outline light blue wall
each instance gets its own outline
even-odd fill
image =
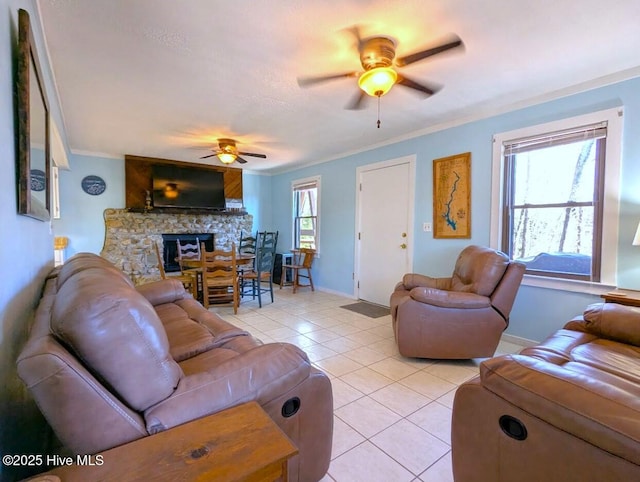
[[[79,252],[90,252],[99,254],[103,247],[105,228],[103,213],[106,208],[125,208],[124,160],[70,154],[69,159],[70,170],[59,171],[61,217],[53,222],[55,235],[69,237],[69,244],[65,253],[67,258]],[[89,175],[97,175],[103,178],[106,184],[106,189],[103,194],[96,196],[90,195],[84,192],[81,187],[81,182],[84,177]]]
[[[326,163],[275,176],[244,174],[245,205],[254,218],[254,229],[276,229],[280,231],[280,251],[291,248],[291,207],[290,184],[292,180],[320,174],[322,178],[321,255],[316,264],[315,275],[318,285],[327,289],[351,295],[354,260],[355,216],[355,171],[358,166],[413,154],[417,156],[414,270],[435,275],[449,275],[456,255],[467,243],[487,244],[489,240],[491,143],[492,134],[621,105],[625,107],[618,278],[621,286],[640,289],[640,247],[630,246],[640,215],[640,78],[628,81],[472,123]],[[71,171],[60,171],[62,218],[50,224],[16,214],[15,151],[15,103],[14,90],[18,8],[26,8],[30,13],[38,51],[45,51],[35,4],[32,0],[0,0],[0,115],[0,223],[3,232],[0,264],[10,276],[4,276],[0,290],[0,453],[51,453],[52,435],[15,371],[15,360],[26,339],[46,274],[53,265],[53,234],[70,236],[69,254],[80,251],[100,252],[104,235],[103,210],[124,206],[124,172],[122,160],[70,155]],[[432,220],[431,172],[433,159],[467,151],[472,151],[472,195],[473,237],[469,240],[436,240],[420,229],[422,222]],[[514,307],[509,333],[539,341],[582,310],[596,297],[523,286]],[[49,66],[43,64],[44,79],[52,113],[65,142],[63,125]],[[87,174],[99,174],[107,183],[107,190],[102,196],[92,197],[81,191],[80,181]],[[28,473],[11,471],[0,465],[0,480],[12,480]],[[41,53],[40,62],[45,63],[47,57]]]
[[[34,3],[24,0],[0,0],[0,170],[2,174],[0,178],[0,264],[3,268],[3,278],[0,284],[0,454],[51,453],[50,447],[54,439],[51,432],[25,387],[17,376],[15,365],[16,359],[25,341],[32,322],[35,309],[40,297],[45,277],[53,266],[53,236],[50,229],[50,224],[17,214],[15,97],[16,63],[18,30],[18,9],[23,8],[29,12],[37,49],[40,53],[40,61],[53,118],[60,118],[60,111],[55,99],[49,67],[44,63],[46,59],[39,22]],[[10,468],[2,464],[0,468],[0,480],[16,480],[43,469],[39,467],[23,469]]]
[[[247,212],[253,216],[253,231],[273,231],[272,219],[271,196],[271,176],[265,175],[254,174],[243,171],[243,201]]]
[[[450,275],[456,255],[466,244],[489,244],[492,137],[497,133],[623,105],[625,109],[622,168],[619,261],[618,277],[620,286],[640,289],[640,249],[630,245],[640,214],[640,141],[635,133],[640,131],[640,79],[635,79],[496,116],[340,159],[272,176],[243,173],[244,202],[248,212],[254,216],[254,229],[280,230],[279,251],[284,252],[291,248],[291,181],[317,175],[321,175],[321,253],[314,265],[314,279],[319,287],[352,296],[355,240],[356,167],[409,155],[416,155],[416,182],[414,240],[414,271],[439,276]],[[71,156],[72,172],[61,172],[62,220],[54,225],[56,234],[70,236],[70,253],[86,250],[99,253],[105,232],[101,216],[105,207],[124,207],[123,166],[121,161],[80,156]],[[472,152],[472,238],[460,240],[437,240],[421,230],[422,222],[432,221],[432,160],[462,152]],[[514,305],[508,334],[539,341],[582,311],[587,304],[598,300],[596,296],[523,286]],[[80,190],[80,181],[86,174],[98,174],[105,178],[108,185],[106,193],[93,199]]]
[[[640,129],[640,78],[627,81],[478,121],[329,162],[273,176],[271,198],[274,225],[284,233],[291,233],[291,207],[290,184],[292,180],[317,175],[321,175],[321,255],[315,264],[314,277],[318,285],[326,289],[353,295],[352,274],[354,265],[355,221],[355,171],[358,166],[413,154],[417,157],[414,240],[414,271],[437,276],[450,275],[457,253],[468,244],[488,245],[490,236],[490,213],[492,153],[492,136],[497,133],[622,105],[625,107],[618,277],[620,286],[640,289],[640,248],[631,246],[631,240],[640,217]],[[472,152],[472,238],[461,240],[438,240],[420,230],[423,221],[432,221],[432,160],[464,152]],[[523,286],[516,300],[508,333],[532,340],[541,340],[574,316],[581,313],[587,304],[598,300],[596,296]],[[280,246],[283,250],[290,247],[290,236],[284,235]]]
[[[416,182],[414,236],[414,271],[439,276],[449,275],[458,252],[467,244],[489,245],[492,151],[493,134],[613,107],[625,106],[618,276],[620,286],[640,289],[640,248],[630,246],[640,215],[640,141],[636,133],[640,131],[640,78],[638,78],[444,130],[366,152],[272,176],[243,173],[244,202],[248,212],[254,216],[254,229],[280,231],[278,251],[285,252],[291,248],[291,181],[317,175],[321,175],[321,196],[320,255],[314,264],[314,279],[320,288],[352,296],[355,246],[356,167],[411,155],[416,155]],[[100,252],[104,235],[102,213],[106,207],[124,207],[123,161],[71,155],[72,172],[61,172],[62,220],[55,223],[55,234],[70,236],[69,254],[80,251]],[[472,239],[438,240],[421,230],[422,222],[432,221],[432,160],[463,152],[472,152]],[[597,296],[522,286],[514,307],[508,334],[539,341],[582,311],[587,304],[598,300]],[[99,174],[106,180],[108,187],[104,195],[93,198],[81,192],[80,181],[86,174]]]
[[[414,251],[414,270],[437,275],[450,274],[452,267],[449,263],[463,247],[470,243],[488,244],[488,231],[474,230],[472,239],[441,242],[434,245],[429,233],[423,233],[420,228],[423,222],[431,219],[431,181],[432,159],[470,150],[478,136],[469,126],[462,126],[457,133],[448,131],[361,153],[337,160],[274,176],[272,193],[274,223],[283,233],[291,233],[291,181],[317,175],[321,176],[320,248],[321,254],[314,264],[314,281],[323,288],[353,296],[353,275],[355,251],[355,232],[356,168],[364,165],[416,154],[416,197]],[[474,190],[473,209],[474,223],[488,224],[489,214],[488,199],[483,205],[483,200]],[[489,183],[491,173],[482,169],[472,169],[472,185]],[[290,249],[292,236],[288,235],[285,242],[280,244],[282,250]]]

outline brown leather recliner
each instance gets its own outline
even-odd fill
[[[481,362],[479,376],[462,384],[456,391],[453,406],[451,430],[452,464],[455,482],[484,482],[507,481],[529,482],[548,481],[574,481],[587,482],[640,480],[640,311],[635,307],[606,303],[589,305],[582,316],[576,317],[537,346],[525,348],[518,354],[500,356]]]
[[[249,401],[256,401],[298,448],[299,452],[288,463],[288,481],[318,481],[328,470],[331,453],[333,417],[332,388],[328,377],[312,365],[304,352],[294,345],[285,343],[264,343],[205,309],[187,293],[178,280],[162,280],[137,287],[111,263],[93,254],[80,253],[55,270],[48,277],[29,338],[17,361],[18,373],[51,426],[67,449],[76,454],[92,454],[148,436]]]
[[[413,273],[405,275],[395,288],[390,300],[391,312],[395,338],[402,356],[439,359],[463,359],[493,356],[502,333],[508,325],[509,315],[525,270],[524,264],[512,261],[503,253],[489,248],[478,246],[469,246],[459,254],[452,277],[436,278]]]

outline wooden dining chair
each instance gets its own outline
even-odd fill
[[[161,252],[157,242],[155,242],[154,245],[157,261],[158,259],[158,268],[162,279],[175,279],[181,282],[187,291],[192,294],[193,298],[197,298],[196,278],[194,274],[189,272],[181,273],[173,275],[169,275],[165,272],[163,258],[161,255]]]
[[[239,293],[238,270],[236,255],[236,246],[233,242],[231,251],[217,250],[209,252],[205,248],[203,243],[201,247],[201,263],[204,307],[208,309],[212,304],[225,303],[229,303],[233,305],[235,315],[239,305]]]
[[[255,258],[257,243],[257,232],[255,235],[241,231],[238,246],[238,267],[240,284],[241,296],[243,295],[245,288],[243,284],[243,273],[254,270],[255,264]],[[242,259],[248,257],[252,257],[250,261],[242,261]]]
[[[257,239],[257,235],[253,235],[250,233],[246,233],[241,230],[238,246],[238,255],[256,255]]]
[[[185,262],[189,261],[193,263],[201,259],[201,244],[198,238],[196,238],[195,242],[186,242],[179,239],[176,240],[177,248],[177,260],[182,273],[185,274],[185,271],[194,267],[191,263],[188,267]],[[202,246],[204,246],[203,242]]]
[[[293,293],[295,293],[299,287],[310,287],[313,292],[314,288],[311,270],[316,251],[315,249],[307,248],[301,248],[295,251],[293,261],[291,264],[282,264],[282,270],[283,274],[281,277],[280,288],[282,288],[285,278],[285,273],[288,268],[292,271],[292,275]],[[300,278],[305,278],[309,280],[307,284],[300,284]]]
[[[273,304],[273,283],[272,274],[276,255],[276,251],[278,236],[278,232],[260,232],[257,236],[258,246],[254,265],[253,269],[241,272],[241,295],[251,294],[253,299],[257,296],[260,309],[262,305],[262,294],[269,292]]]

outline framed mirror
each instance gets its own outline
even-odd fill
[[[49,108],[41,71],[37,55],[28,12],[20,8],[18,15],[18,49],[17,70],[18,148],[17,157],[18,213],[44,221],[50,220],[50,153]]]

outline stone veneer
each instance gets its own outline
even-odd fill
[[[242,232],[252,232],[253,216],[248,214],[178,214],[129,212],[125,209],[106,209],[104,213],[105,225],[105,240],[101,255],[123,270],[137,285],[160,278],[158,263],[153,244],[157,242],[162,255],[162,234],[214,233],[215,248],[230,249],[233,242],[237,244]]]

